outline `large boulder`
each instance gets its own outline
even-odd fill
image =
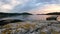
[[[57,19],[57,21],[60,21],[60,16],[58,16]]]
[[[45,19],[47,20],[57,20],[57,16],[52,16],[47,18]]]

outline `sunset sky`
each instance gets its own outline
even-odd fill
[[[53,12],[60,12],[60,0],[0,0],[0,12],[15,13],[27,12],[31,13],[36,14],[43,14]]]

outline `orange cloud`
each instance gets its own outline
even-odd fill
[[[53,12],[60,12],[60,5],[47,5],[47,7],[46,5],[44,9],[43,7],[43,11],[46,13]]]
[[[31,11],[32,12],[30,13],[39,14],[45,13],[44,14],[52,12],[60,12],[60,5],[54,4],[50,4],[46,5],[44,7],[40,8],[40,7],[36,9]]]

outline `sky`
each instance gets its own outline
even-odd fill
[[[11,13],[18,13],[27,12],[35,14],[44,14],[52,12],[60,12],[60,0],[0,0],[0,12]]]

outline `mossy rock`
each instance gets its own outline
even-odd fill
[[[41,34],[46,34],[46,32],[41,32]]]
[[[60,34],[59,32],[55,31],[53,31],[52,34]]]

